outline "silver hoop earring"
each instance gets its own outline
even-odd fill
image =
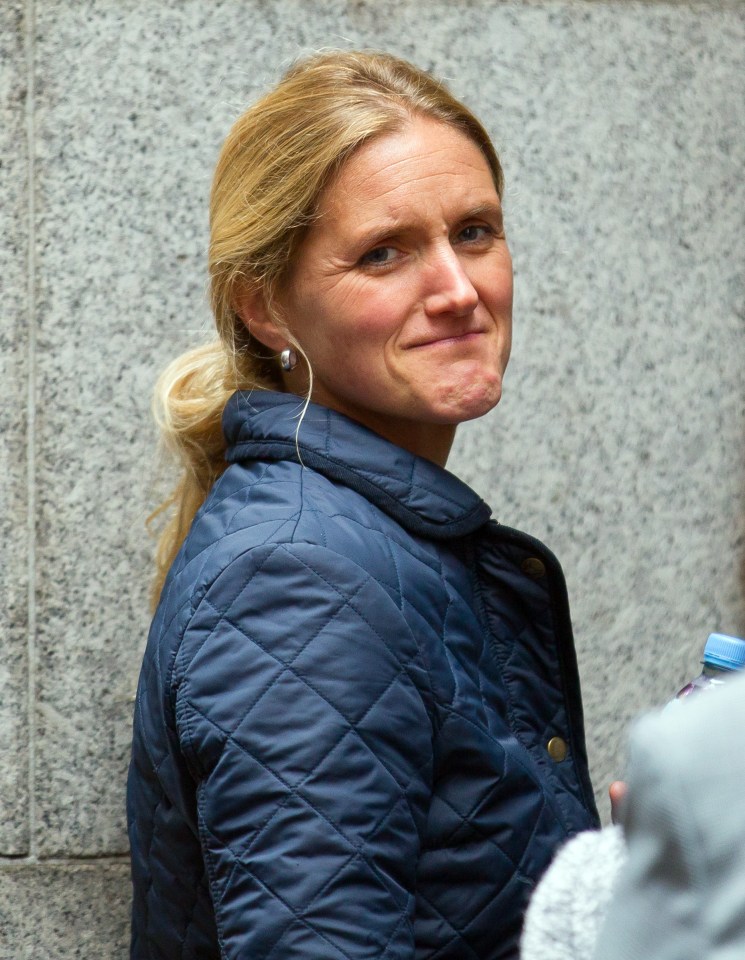
[[[297,353],[292,349],[288,347],[281,351],[280,358],[280,363],[283,371],[290,372],[297,366]]]

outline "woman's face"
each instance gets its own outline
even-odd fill
[[[305,351],[313,371],[313,400],[351,417],[411,451],[444,463],[458,423],[483,415],[498,403],[511,345],[512,265],[503,227],[500,201],[485,156],[469,138],[450,126],[421,116],[410,121],[403,129],[371,141],[353,154],[321,196],[318,215],[304,240],[281,301],[287,324]]]

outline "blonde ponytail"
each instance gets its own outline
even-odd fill
[[[157,548],[154,595],[157,602],[168,569],[211,486],[226,468],[221,419],[226,401],[235,390],[261,388],[284,389],[277,358],[250,334],[250,317],[238,316],[237,307],[256,293],[273,317],[281,317],[281,292],[299,246],[315,216],[319,196],[348,156],[362,144],[403,126],[412,115],[424,115],[458,128],[480,148],[491,170],[498,194],[502,193],[502,171],[496,152],[479,120],[439,82],[404,60],[382,53],[331,50],[296,64],[276,87],[246,111],[234,124],[221,150],[211,191],[209,266],[212,304],[219,340],[179,357],[161,376],[156,391],[156,414],[167,448],[175,454],[184,471],[174,491],[152,517],[172,512],[162,531]],[[302,353],[302,345],[287,338]]]
[[[216,340],[181,355],[164,370],[157,382],[154,395],[153,410],[165,450],[182,468],[181,476],[171,495],[150,515],[151,522],[165,513],[170,513],[160,533],[156,551],[156,574],[153,590],[154,602],[158,599],[167,573],[189,529],[195,514],[205,499],[213,484],[226,468],[222,416],[226,402],[236,390],[269,386],[251,378],[241,371],[220,341]]]

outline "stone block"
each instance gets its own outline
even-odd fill
[[[0,822],[0,855],[16,855],[28,852],[29,836],[28,809],[28,785],[29,773],[27,717],[28,579],[28,423],[28,270],[29,262],[27,114],[27,70],[24,42],[24,3],[16,0],[0,5],[0,177],[2,181],[2,202],[0,206],[0,282],[3,291],[0,315],[0,736],[4,748],[0,754],[0,795],[3,801]]]
[[[204,300],[209,182],[217,151],[232,118],[297,55],[325,45],[380,47],[410,57],[443,77],[482,115],[504,157],[508,183],[505,205],[517,276],[515,350],[503,405],[483,422],[464,427],[451,463],[493,503],[497,517],[546,538],[564,561],[573,597],[595,776],[599,789],[621,769],[624,725],[633,712],[660,700],[688,671],[709,627],[745,630],[742,590],[742,330],[741,247],[743,104],[741,72],[742,6],[573,2],[429,3],[424,23],[421,4],[331,0],[322,3],[173,0],[144,6],[131,0],[37,3],[34,45],[39,87],[36,110],[37,496],[38,735],[35,756],[39,850],[44,855],[124,852],[123,799],[132,693],[146,630],[150,548],[143,525],[160,489],[148,409],[154,376],[167,360],[201,336],[208,317]]]
[[[160,488],[149,408],[154,379],[165,361],[196,337],[204,315],[202,254],[204,246],[209,142],[200,142],[202,107],[192,108],[198,77],[184,84],[197,39],[188,22],[171,38],[168,22],[181,16],[172,4],[138,5],[100,2],[43,4],[37,7],[35,44],[41,91],[37,108],[38,358],[38,683],[36,769],[38,849],[43,856],[125,853],[124,785],[129,755],[132,698],[147,629],[151,548],[145,525]],[[168,44],[185,46],[170,64]]]
[[[565,565],[572,599],[594,781],[605,812],[607,783],[623,774],[627,723],[637,713],[665,703],[680,683],[695,672],[708,631],[745,632],[745,477],[743,473],[745,332],[742,282],[745,137],[745,76],[741,70],[745,9],[731,5],[545,4],[510,11],[490,10],[480,32],[496,38],[494,68],[479,94],[503,151],[507,176],[506,215],[516,268],[515,341],[503,402],[487,419],[462,428],[451,464],[486,495],[501,522],[526,528],[552,545]]]
[[[16,864],[0,863],[0,960],[125,960],[129,955],[129,926],[131,891],[128,862],[94,862],[86,864]]]

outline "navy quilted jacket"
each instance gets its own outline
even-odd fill
[[[579,688],[564,581],[557,560],[537,540],[488,520],[489,508],[457,478],[325,408],[311,404],[295,437],[301,405],[293,395],[258,392],[234,395],[223,417],[231,465],[213,488],[170,572],[149,638],[138,692],[128,802],[134,885],[132,957],[141,960],[225,958],[232,960],[363,960],[495,960],[515,957],[526,898],[562,839],[597,822],[586,762]]]

